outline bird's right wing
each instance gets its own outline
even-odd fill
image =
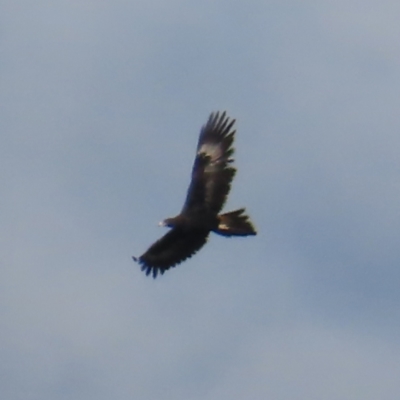
[[[231,186],[231,182],[237,170],[232,165],[233,161],[232,156],[234,152],[233,144],[235,131],[232,128],[236,120],[227,118],[225,111],[222,114],[216,113],[211,114],[206,125],[202,127],[199,137],[196,155],[192,171],[192,176],[185,203],[182,212],[197,210],[205,210],[210,211],[216,214],[221,210],[225,202]]]
[[[134,260],[141,264],[141,269],[146,272],[146,275],[152,274],[155,279],[158,273],[162,274],[167,270],[180,263],[194,254],[206,243],[209,232],[199,231],[183,231],[182,229],[175,227],[152,245],[150,247],[143,255],[138,258],[133,257]]]

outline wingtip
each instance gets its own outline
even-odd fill
[[[146,276],[151,276],[155,279],[157,276],[157,268],[152,267],[145,264],[141,264],[141,270],[144,272]],[[137,261],[140,263],[140,260]]]

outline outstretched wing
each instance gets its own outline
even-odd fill
[[[225,202],[228,194],[230,190],[231,182],[237,170],[230,164],[234,161],[231,157],[234,152],[233,144],[235,131],[231,129],[236,121],[227,117],[225,112],[221,113],[211,114],[206,125],[202,127],[198,141],[196,157],[193,165],[191,181],[182,213],[190,212],[194,210],[211,212],[218,214]]]
[[[162,274],[167,270],[180,263],[194,254],[206,243],[209,232],[205,231],[199,231],[195,230],[191,231],[183,230],[177,227],[175,227],[152,245],[150,247],[143,255],[138,258],[133,257],[134,260],[141,264],[141,269],[146,272],[146,275],[152,274],[155,279],[158,273]]]

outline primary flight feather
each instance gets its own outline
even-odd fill
[[[234,152],[233,144],[235,132],[232,128],[236,120],[226,117],[226,112],[221,113],[217,112],[211,114],[206,124],[202,127],[199,137],[196,155],[192,171],[192,175],[185,202],[180,214],[175,217],[165,219],[161,224],[172,229],[155,243],[139,258],[133,257],[141,266],[146,275],[152,274],[154,278],[160,273],[161,274],[195,254],[206,242],[211,231],[224,236],[243,236],[256,235],[256,231],[245,212],[244,208],[223,214],[219,214],[227,198],[236,169],[232,165],[234,161],[232,157]]]

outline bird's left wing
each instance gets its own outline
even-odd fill
[[[194,254],[206,243],[209,232],[195,230],[189,231],[176,227],[172,229],[156,242],[141,256],[139,258],[133,257],[134,260],[141,264],[141,269],[146,272],[146,275],[152,274],[155,279],[158,273],[162,274],[167,270],[180,263]]]

